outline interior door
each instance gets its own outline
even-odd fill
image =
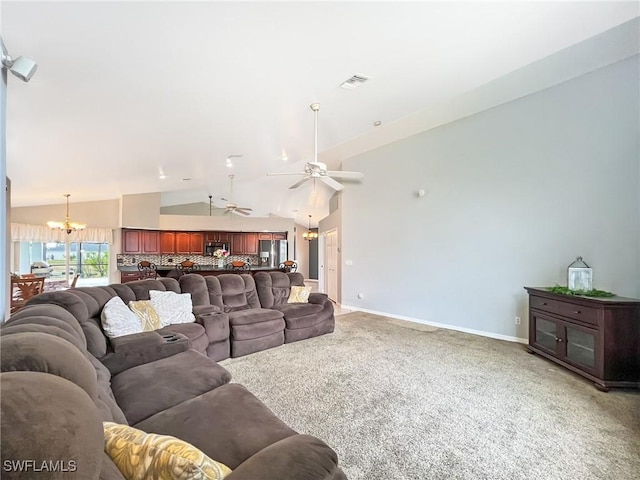
[[[326,293],[331,300],[337,303],[338,299],[338,267],[337,234],[337,230],[331,230],[326,233],[325,249],[326,281]]]

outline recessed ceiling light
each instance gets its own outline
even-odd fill
[[[191,181],[191,178],[183,178],[182,181],[185,182]]]
[[[286,161],[285,162],[288,160],[288,156],[285,149],[283,147],[282,151],[281,156],[282,161]]]
[[[375,126],[379,126],[383,123],[382,122],[378,120],[379,121],[376,121],[372,124]]]
[[[162,174],[159,175],[159,179],[163,180],[166,179],[166,175],[162,173]]]

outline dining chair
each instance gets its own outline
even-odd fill
[[[11,277],[11,303],[10,312],[13,313],[22,308],[29,299],[43,292],[45,279],[44,277],[28,278],[23,278]]]
[[[157,279],[157,266],[153,263],[145,260],[138,262],[137,267],[139,271],[139,279]]]
[[[176,269],[178,270],[179,274],[184,274],[191,273],[200,269],[200,266],[194,262],[189,260],[185,260],[176,265]]]
[[[291,260],[287,260],[281,263],[280,262],[279,268],[282,272],[289,273],[295,272],[297,269],[297,263]]]
[[[226,267],[228,269],[226,270],[237,271],[247,271],[251,269],[251,265],[247,262],[238,260],[228,263]]]

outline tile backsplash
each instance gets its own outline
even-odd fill
[[[169,267],[174,266],[184,261],[189,260],[201,266],[216,266],[219,260],[212,256],[172,254],[168,255],[157,255],[117,254],[117,266],[137,266],[138,262],[143,261],[148,261],[158,266]],[[225,264],[238,260],[248,262],[253,266],[258,266],[260,261],[259,256],[249,255],[230,255],[225,258]]]

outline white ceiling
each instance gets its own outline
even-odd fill
[[[313,156],[313,114],[308,105],[319,101],[319,147],[320,153],[431,107],[638,16],[638,2],[285,2],[17,2],[3,0],[0,8],[2,35],[11,56],[27,56],[38,62],[38,71],[27,84],[10,75],[7,96],[7,172],[12,181],[12,205],[21,206],[63,203],[62,193],[72,193],[72,202],[119,198],[125,194],[163,192],[163,205],[187,204],[229,195],[229,173],[235,173],[234,201],[260,215],[276,214],[307,224],[307,214],[314,214],[314,223],[328,213],[329,188],[309,182],[295,191],[288,189],[299,177],[266,177],[266,172],[299,171]],[[357,90],[342,90],[338,85],[357,72],[373,78]],[[241,154],[231,170],[224,165],[227,155]],[[332,158],[329,167],[338,169],[341,158]]]

